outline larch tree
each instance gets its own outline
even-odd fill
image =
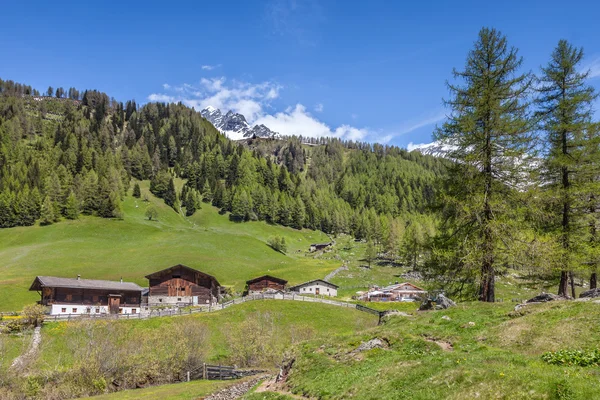
[[[593,183],[598,179],[595,159],[599,154],[591,147],[599,145],[591,134],[592,124],[592,104],[596,97],[593,88],[586,83],[588,72],[579,72],[584,53],[583,49],[574,47],[565,40],[561,40],[555,49],[547,66],[543,67],[539,88],[540,96],[536,101],[541,130],[545,133],[545,155],[542,179],[544,183],[545,201],[548,205],[550,217],[547,229],[558,237],[561,247],[559,262],[561,271],[558,294],[566,297],[571,280],[571,295],[575,296],[573,277],[573,271],[583,263],[590,239],[585,237],[591,234],[595,235],[595,223],[591,225],[585,223],[585,215],[597,208],[594,192]]]
[[[433,241],[430,264],[438,270],[434,274],[448,277],[446,290],[463,291],[478,281],[478,297],[480,301],[495,302],[495,275],[499,265],[510,265],[512,256],[510,241],[516,240],[515,233],[518,229],[515,204],[519,195],[519,187],[526,177],[527,162],[522,162],[531,149],[532,137],[528,99],[533,79],[529,73],[519,74],[522,62],[517,49],[509,46],[506,37],[494,29],[483,28],[467,58],[464,71],[453,70],[454,79],[461,83],[447,83],[453,98],[444,102],[450,109],[447,121],[435,133],[435,139],[449,146],[448,157],[455,162],[449,168],[441,199],[443,219],[439,236]],[[451,290],[450,285],[458,285]]]

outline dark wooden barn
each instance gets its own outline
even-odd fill
[[[215,277],[186,266],[180,264],[145,276],[149,281],[148,304],[153,305],[167,304],[174,305],[187,305],[185,304],[197,305],[214,304],[220,299],[221,293],[221,286]]]
[[[49,307],[50,315],[77,314],[136,314],[140,312],[141,294],[143,289],[135,283],[119,281],[94,280],[77,278],[67,278],[43,276],[37,276],[29,289],[40,293],[41,299],[39,303]]]
[[[266,275],[250,280],[246,281],[247,287],[246,292],[249,294],[254,294],[272,290],[279,291],[285,291],[287,283],[287,281],[285,280],[268,275]]]

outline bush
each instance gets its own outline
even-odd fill
[[[556,365],[577,366],[600,366],[600,349],[595,349],[593,350],[586,351],[580,350],[562,350],[555,352],[547,352],[542,355],[542,360],[550,364]]]
[[[285,239],[283,236],[277,236],[270,238],[268,241],[268,245],[275,250],[284,254],[286,253],[287,249],[287,247]]]
[[[45,307],[41,305],[37,304],[33,304],[24,307],[22,313],[23,320],[25,324],[33,327],[36,326],[40,326],[44,319],[45,313]]]

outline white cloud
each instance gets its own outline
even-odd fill
[[[407,149],[409,152],[414,150],[429,146],[432,143],[417,143],[409,142],[407,146]]]
[[[214,78],[202,78],[198,84],[191,84],[185,83],[181,85],[164,87],[167,92],[151,94],[147,99],[151,101],[174,102],[181,102],[199,111],[209,106],[217,108],[224,112],[231,110],[243,114],[247,119],[251,123],[264,113],[264,107],[269,107],[271,102],[279,97],[279,92],[282,87],[275,82],[268,81],[256,84],[246,82],[234,81],[229,82],[224,76]]]
[[[165,83],[162,85],[164,87],[162,88],[166,90],[170,89],[170,85],[166,83]]]
[[[255,124],[264,124],[272,130],[280,133],[284,135],[293,135],[309,137],[334,137],[351,140],[363,140],[371,133],[365,128],[360,129],[345,124],[333,129],[321,121],[318,120],[308,113],[305,106],[298,104],[294,108],[290,107],[284,111],[271,115],[266,114],[256,120]]]
[[[331,127],[313,116],[303,104],[297,104],[281,112],[271,114],[266,111],[272,108],[272,101],[279,98],[279,94],[283,87],[276,82],[268,81],[257,83],[242,82],[234,80],[230,81],[223,77],[203,78],[196,84],[164,85],[165,93],[154,93],[148,96],[148,101],[169,102],[180,102],[199,111],[209,106],[220,109],[224,113],[230,110],[243,114],[251,125],[264,124],[272,130],[285,135],[293,135],[309,137],[336,137],[341,139],[359,141],[378,141],[384,143],[388,142],[396,135],[388,135],[365,128],[358,128],[347,124]],[[323,112],[323,104],[318,104],[314,107],[316,112]]]
[[[209,71],[213,70],[220,67],[222,65],[220,64],[216,65],[202,65],[201,68],[202,70]]]

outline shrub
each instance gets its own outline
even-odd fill
[[[268,241],[268,245],[275,250],[284,254],[286,253],[287,249],[287,245],[284,237],[282,236],[277,236],[270,238]]]
[[[562,350],[554,352],[547,352],[542,355],[542,360],[550,364],[557,365],[580,366],[600,366],[600,350],[597,349],[585,351],[581,350]]]

